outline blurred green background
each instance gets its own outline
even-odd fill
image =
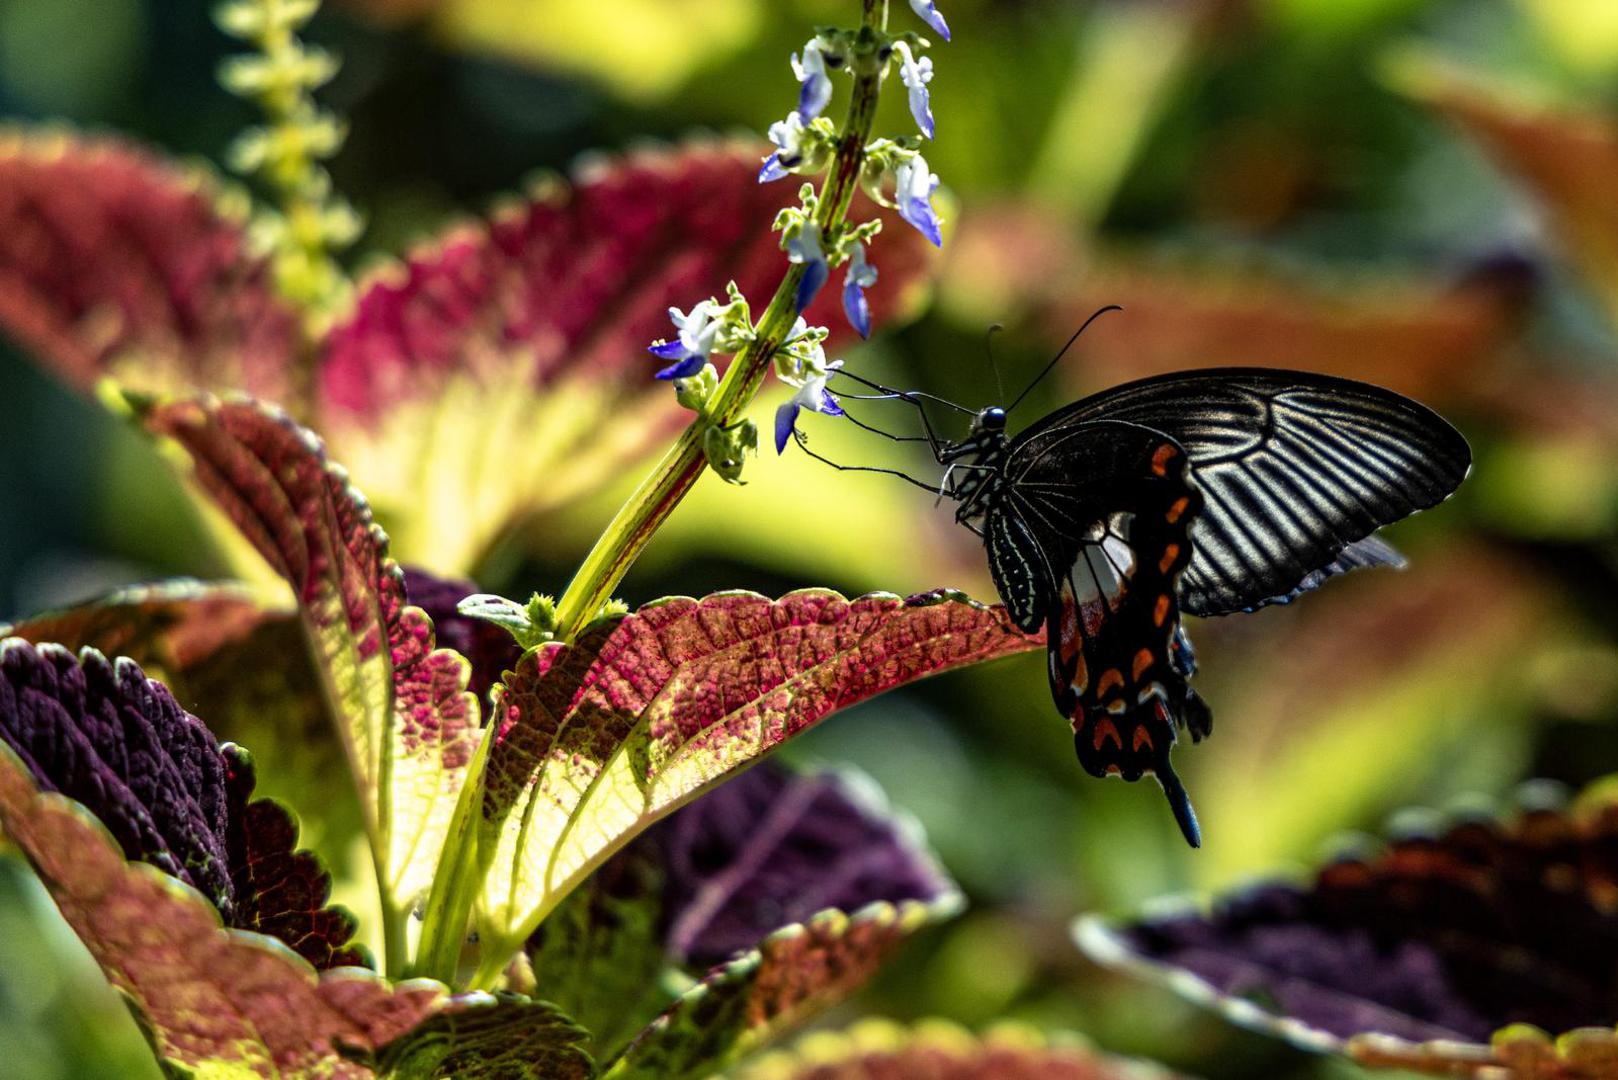
[[[847,356],[865,374],[982,405],[997,393],[984,355],[987,324],[1007,324],[995,347],[1008,385],[1020,385],[1095,306],[1116,301],[1127,311],[1098,324],[1036,397],[1042,408],[1116,380],[1173,367],[1276,362],[1373,379],[1421,397],[1462,426],[1478,454],[1475,475],[1451,504],[1391,530],[1413,565],[1338,581],[1300,605],[1192,625],[1217,732],[1177,758],[1203,819],[1206,848],[1187,851],[1155,789],[1089,780],[1074,764],[1069,728],[1052,712],[1037,655],[945,677],[841,714],[784,751],[794,762],[857,762],[921,823],[972,901],[968,914],[918,940],[861,998],[835,1015],[945,1016],[976,1027],[1009,1016],[1211,1077],[1350,1077],[1356,1069],[1289,1050],[1087,962],[1069,942],[1072,916],[1304,867],[1345,831],[1374,830],[1399,806],[1501,798],[1531,775],[1580,784],[1618,766],[1618,544],[1618,387],[1612,369],[1618,274],[1588,243],[1594,213],[1581,198],[1618,190],[1596,155],[1562,154],[1552,120],[1575,113],[1601,125],[1618,105],[1618,7],[1602,0],[1255,0],[1218,3],[945,0],[955,41],[935,48],[938,139],[926,155],[953,195],[952,228],[935,302],[920,320]],[[853,0],[357,0],[327,5],[308,37],[341,53],[345,67],[322,98],[353,124],[333,174],[370,222],[354,264],[401,248],[582,154],[703,130],[763,129],[795,101],[786,58],[817,24],[851,22]],[[148,446],[0,342],[0,620],[164,575],[212,573],[176,484]],[[926,496],[880,478],[835,476],[791,455],[760,460],[744,490],[706,481],[623,585],[626,600],[748,586],[771,594],[802,585],[908,593],[950,584],[991,596],[979,551]],[[216,87],[213,69],[231,47],[192,0],[0,0],[0,116],[122,131],[177,155],[216,161],[252,112]],[[17,860],[0,857],[0,1048],[18,1080],[153,1075],[134,1026]],[[512,595],[559,590],[624,489],[572,510],[532,546],[486,567],[481,585]],[[1443,105],[1452,87],[1509,105],[1526,158],[1561,164],[1548,183]],[[811,430],[833,457],[926,466],[821,421]],[[879,129],[908,131],[901,94],[887,94]]]

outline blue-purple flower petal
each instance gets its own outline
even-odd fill
[[[830,266],[822,255],[820,258],[807,262],[805,274],[799,283],[795,299],[796,311],[801,313],[811,304],[829,278]]]
[[[843,310],[850,325],[864,338],[868,338],[870,334],[870,307],[863,288],[856,277],[851,273],[845,277],[842,295]]]
[[[781,163],[779,151],[771,153],[764,161],[758,175],[758,183],[766,183],[784,178],[789,174],[787,169]]]
[[[676,339],[653,345],[648,347],[648,351],[653,355],[663,360],[678,360],[686,358],[689,354],[680,340]]]
[[[899,203],[898,208],[901,217],[919,231],[936,246],[942,247],[941,223],[929,200],[920,198],[906,198]]]
[[[946,21],[933,0],[910,0],[910,5],[915,13],[946,41],[950,40],[951,35]]]
[[[663,369],[655,374],[657,379],[666,381],[693,377],[701,371],[705,365],[706,360],[701,354],[692,354],[679,362]]]
[[[785,403],[778,407],[775,418],[775,439],[778,455],[784,452],[784,448],[792,435],[800,408],[795,399]]]

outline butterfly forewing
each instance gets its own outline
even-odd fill
[[[1305,373],[1259,369],[1208,369],[1129,383],[1089,397],[1041,421],[1011,444],[1009,454],[1103,419],[1140,425],[1170,437],[1186,450],[1205,503],[1192,527],[1193,559],[1177,585],[1181,607],[1196,615],[1224,614],[1287,599],[1341,569],[1393,562],[1398,556],[1373,549],[1349,550],[1380,527],[1444,500],[1460,483],[1470,466],[1470,448],[1455,429],[1421,404],[1369,384]]]

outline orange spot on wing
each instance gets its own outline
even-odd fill
[[[1132,741],[1133,742],[1132,751],[1139,751],[1144,743],[1146,749],[1153,749],[1153,744],[1152,739],[1149,729],[1144,726],[1140,726],[1135,729]]]
[[[1110,739],[1121,750],[1123,746],[1121,737],[1115,726],[1110,719],[1102,717],[1097,720],[1093,734],[1093,746],[1097,752],[1101,751],[1103,743]]]
[[[1162,627],[1169,613],[1170,607],[1170,598],[1167,594],[1163,594],[1157,599],[1153,617],[1155,626]]]
[[[1166,514],[1166,521],[1170,524],[1175,524],[1190,506],[1190,499],[1183,495],[1170,506]]]
[[[1176,543],[1171,543],[1166,546],[1159,565],[1160,573],[1167,574],[1179,557],[1181,547]]]
[[[1157,448],[1153,455],[1151,466],[1153,473],[1159,477],[1166,476],[1168,466],[1175,458],[1178,452],[1174,444],[1164,443]]]
[[[1149,649],[1143,647],[1137,653],[1134,659],[1132,674],[1133,679],[1138,682],[1144,672],[1152,666],[1154,659],[1153,655]]]
[[[1116,668],[1110,668],[1102,673],[1097,682],[1096,694],[1098,698],[1104,697],[1113,689],[1123,687],[1124,679],[1120,670]]]

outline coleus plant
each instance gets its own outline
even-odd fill
[[[231,152],[277,196],[257,209],[210,177],[110,139],[14,130],[0,151],[0,321],[73,385],[93,391],[165,445],[240,567],[266,567],[282,587],[159,583],[8,627],[0,651],[0,832],[21,851],[114,985],[127,995],[164,1068],[177,1075],[671,1077],[708,1075],[849,992],[909,933],[959,906],[958,895],[915,836],[861,781],[754,771],[654,829],[653,824],[836,710],[919,677],[1037,647],[999,611],[950,592],[846,599],[827,590],[664,599],[631,613],[608,598],[658,524],[707,468],[736,481],[757,437],[743,413],[772,368],[797,391],[780,413],[836,407],[824,390],[832,321],[863,335],[912,304],[941,225],[916,140],[869,138],[878,88],[896,70],[924,135],[932,136],[925,38],[888,29],[886,4],[865,3],[857,30],[820,30],[793,61],[801,98],[766,155],[737,143],[701,143],[604,160],[350,288],[335,256],[358,228],[319,163],[341,144],[341,126],[313,101],[335,62],[296,38],[315,3],[244,0],[221,9],[220,26],[255,45],[221,74],[267,116]],[[683,426],[683,433],[557,601],[458,603],[473,586],[398,565],[379,514],[414,561],[463,574],[491,549]],[[375,874],[375,926],[330,903],[331,880],[285,804],[259,796],[258,742],[304,750],[316,780],[265,779],[265,788],[327,799],[345,779]],[[686,417],[657,394],[645,348],[667,308],[677,333],[653,346]],[[853,77],[846,121],[823,119],[837,68]],[[784,211],[770,182],[791,173],[814,179]],[[947,38],[933,4],[915,10]]]
[[[1002,614],[951,592],[847,599],[824,590],[664,599],[630,613],[609,599],[636,556],[706,469],[736,481],[758,436],[743,414],[772,370],[795,391],[777,410],[778,439],[802,408],[835,413],[827,350],[911,309],[943,231],[920,138],[870,139],[876,92],[897,73],[921,137],[934,136],[926,39],[888,29],[886,4],[866,0],[859,29],[818,32],[793,60],[799,106],[770,130],[770,150],[713,141],[601,160],[349,287],[334,255],[357,229],[318,164],[342,139],[311,97],[333,62],[296,41],[309,0],[251,0],[226,7],[221,24],[259,48],[224,73],[268,115],[232,155],[278,194],[277,208],[252,211],[238,191],[114,140],[15,130],[0,143],[0,321],[73,385],[95,390],[171,450],[243,568],[268,566],[282,591],[168,582],[8,627],[0,664],[0,831],[24,854],[176,1075],[697,1077],[727,1066],[857,987],[905,936],[960,902],[913,832],[858,780],[744,769],[829,714],[913,679],[1040,646]],[[756,1061],[749,1076],[1150,1076],[1135,1066],[1018,1036],[865,1027]],[[397,557],[456,576],[676,431],[675,444],[625,506],[559,600],[472,600],[473,584],[399,566]],[[1310,1045],[1350,1048],[1365,1061],[1480,1070],[1530,1062],[1545,1076],[1595,1075],[1609,1040],[1577,1035],[1559,1047],[1519,1031],[1490,1047],[1361,1040],[1349,1021],[1333,1021]],[[259,790],[331,801],[340,781],[355,790],[354,822],[375,867],[375,926],[331,904],[328,871],[303,850],[293,812]],[[1612,1021],[1554,1002],[1468,1002],[1390,1033],[1478,1038],[1494,1023]],[[1166,964],[1229,930],[1216,919],[1112,934]],[[1522,859],[1556,890],[1568,868],[1502,827],[1482,847],[1498,880]],[[853,80],[845,121],[824,117],[839,71]],[[784,211],[774,180],[816,177]],[[1298,889],[1266,919],[1310,918]],[[934,3],[911,2],[935,35],[949,33]],[[1392,932],[1399,944],[1430,930],[1430,912]],[[682,416],[648,376],[673,381]]]

